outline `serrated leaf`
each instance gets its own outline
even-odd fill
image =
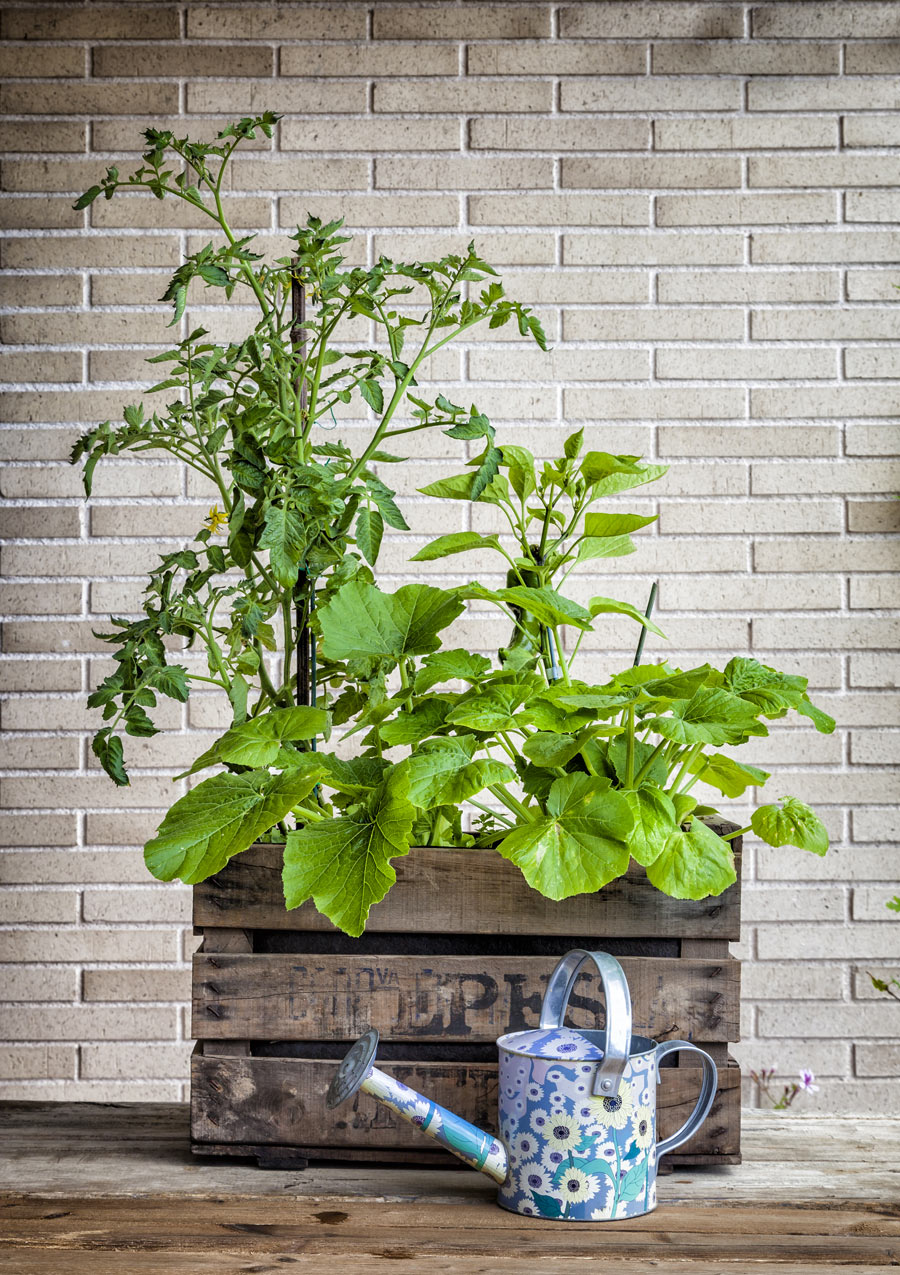
[[[380,784],[391,765],[387,760],[380,758],[360,756],[345,760],[328,753],[318,753],[318,757],[324,770],[322,783],[350,796],[361,796],[374,790]]]
[[[380,383],[373,378],[368,378],[360,382],[358,387],[363,398],[373,409],[377,414],[383,411],[384,403],[383,392]]]
[[[426,656],[416,676],[415,685],[416,694],[423,694],[434,686],[445,682],[459,679],[474,683],[478,683],[491,668],[491,661],[485,656],[470,653],[462,649],[453,649]]]
[[[729,845],[696,817],[686,831],[679,827],[668,839],[662,851],[646,869],[648,880],[665,894],[675,898],[697,900],[720,894],[736,881],[733,853]]]
[[[515,773],[504,763],[490,759],[471,760],[479,742],[473,737],[450,737],[426,741],[403,764],[408,780],[408,795],[413,804],[423,810],[443,805],[458,805],[493,783],[507,783],[515,780]]]
[[[358,516],[356,526],[356,539],[360,550],[366,560],[373,566],[376,562],[382,541],[384,529],[384,521],[381,514],[378,510],[364,509]]]
[[[751,825],[756,835],[769,845],[775,847],[789,844],[824,857],[830,843],[825,826],[812,809],[794,797],[786,796],[781,799],[781,806],[775,803],[760,807],[751,815]]]
[[[298,765],[279,775],[270,775],[268,771],[253,771],[238,775],[227,773],[215,776],[199,784],[171,807],[157,833],[144,848],[145,863],[153,876],[166,881],[178,877],[187,884],[195,884],[221,870],[230,858],[246,849],[271,828],[295,805],[306,797],[322,775],[322,769],[312,753],[301,758]]]
[[[743,743],[750,735],[766,736],[768,730],[758,721],[755,708],[739,697],[721,689],[702,687],[689,699],[674,700],[666,706],[666,715],[642,720],[642,726],[679,744],[709,743],[715,745]]]
[[[270,505],[266,512],[263,530],[259,540],[259,547],[269,551],[269,562],[272,573],[279,584],[286,588],[292,587],[297,581],[300,561],[305,547],[305,538],[303,520],[297,511]]]
[[[667,794],[654,785],[647,785],[627,793],[635,823],[627,841],[631,857],[645,868],[655,862],[677,830],[675,808]]]
[[[353,814],[307,825],[304,829],[288,834],[284,852],[283,883],[286,906],[290,911],[312,897],[317,909],[347,934],[357,937],[363,932],[370,908],[384,897],[397,878],[390,860],[408,852],[410,835],[417,812],[401,790],[401,785],[390,776],[373,793],[366,805]]]
[[[522,746],[522,753],[536,764],[545,767],[563,767],[580,751],[581,743],[572,734],[540,731],[529,736]]]
[[[689,769],[691,774],[699,775],[703,783],[710,785],[729,798],[739,798],[749,787],[763,786],[770,777],[769,773],[755,767],[739,763],[725,754],[715,753],[697,757]]]
[[[380,726],[378,732],[382,741],[390,747],[405,745],[414,746],[427,739],[443,726],[452,704],[440,699],[427,699],[408,712],[403,712]]]
[[[327,659],[391,659],[396,662],[406,655],[430,653],[438,649],[440,642],[438,634],[463,612],[465,606],[457,594],[417,583],[405,586],[390,595],[383,593],[373,585],[354,580],[342,586],[334,598],[318,612],[322,635],[322,652]]]
[[[324,733],[328,724],[328,715],[324,709],[305,706],[298,706],[286,709],[275,709],[232,728],[224,734],[217,744],[218,761],[257,768],[272,765],[280,754],[283,743],[309,740]]]
[[[107,728],[96,733],[92,742],[92,750],[106,773],[114,782],[118,786],[129,786],[130,782],[125,768],[122,741]]]

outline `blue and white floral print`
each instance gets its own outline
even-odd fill
[[[656,1207],[655,1062],[652,1050],[631,1056],[616,1094],[596,1097],[592,1092],[595,1071],[602,1052],[578,1033],[565,1028],[533,1033],[534,1041],[522,1039],[532,1033],[519,1033],[500,1042],[500,1083],[501,1131],[509,1130],[510,1171],[499,1192],[499,1204],[521,1214],[576,1221],[603,1220],[636,1216]],[[530,1056],[504,1048],[505,1044],[528,1051]]]

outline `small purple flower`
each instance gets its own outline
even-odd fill
[[[800,1086],[804,1092],[811,1093],[815,1093],[819,1091],[819,1086],[814,1083],[815,1078],[813,1072],[807,1068],[800,1071]]]

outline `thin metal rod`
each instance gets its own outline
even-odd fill
[[[638,666],[641,662],[642,655],[647,633],[647,629],[642,625],[633,662],[634,667]],[[658,587],[658,581],[654,581],[652,585],[645,613],[645,618],[649,620],[653,611],[657,595]]]
[[[295,696],[298,705],[309,705],[315,702],[315,691],[311,679],[311,650],[312,636],[309,626],[310,584],[306,571],[301,569],[294,594],[297,662]],[[307,387],[302,365],[306,341],[306,329],[302,326],[306,316],[306,302],[305,289],[297,274],[299,266],[295,260],[292,271],[291,296],[292,321],[290,332],[291,344],[297,366],[293,384],[295,393],[299,395],[301,410],[305,418]]]

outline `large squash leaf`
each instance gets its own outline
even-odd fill
[[[327,659],[342,660],[388,659],[395,663],[407,655],[426,654],[437,650],[440,644],[438,634],[463,612],[465,606],[456,593],[420,584],[406,585],[392,594],[384,594],[372,584],[354,580],[345,584],[325,607],[317,613],[322,635],[322,653]]]
[[[675,898],[697,900],[720,894],[736,881],[733,853],[729,844],[698,819],[694,818],[686,830],[679,827],[670,835],[662,851],[646,869],[648,880],[665,894]]]
[[[807,806],[794,797],[786,796],[781,799],[781,807],[776,803],[763,806],[754,811],[751,817],[751,825],[755,833],[770,846],[777,847],[789,844],[824,857],[828,849],[829,841],[825,826],[815,813]]]
[[[491,784],[513,782],[516,776],[514,771],[504,763],[491,759],[471,760],[479,742],[475,736],[450,736],[442,739],[428,740],[402,764],[408,778],[408,795],[413,804],[423,810],[443,805],[458,805]]]

